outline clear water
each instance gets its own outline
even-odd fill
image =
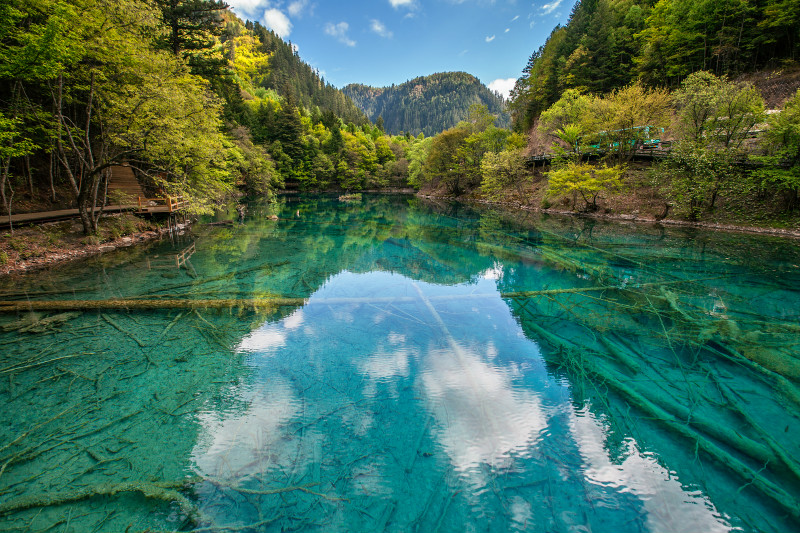
[[[333,198],[284,198],[276,206],[251,206],[245,225],[195,227],[190,234],[0,283],[3,302],[128,298],[163,301],[154,309],[0,312],[0,531],[389,531],[450,532],[495,531],[587,532],[800,531],[800,486],[800,249],[796,242],[764,237],[539,217],[533,214],[433,204],[406,196],[366,197],[348,204]],[[221,308],[174,309],[170,301],[235,299]],[[305,298],[294,306],[248,306],[246,299]]]

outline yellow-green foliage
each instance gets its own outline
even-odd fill
[[[481,171],[482,175],[481,190],[488,198],[497,199],[510,190],[514,190],[521,195],[523,186],[527,181],[522,148],[502,150],[500,153],[487,152],[481,162]]]
[[[269,55],[262,52],[258,49],[258,42],[252,34],[248,32],[232,39],[232,63],[234,70],[241,82],[246,88],[253,87],[260,82],[265,74],[269,64]]]
[[[586,209],[597,209],[596,200],[600,193],[619,190],[623,186],[622,177],[625,170],[624,166],[617,165],[610,167],[604,165],[600,167],[588,163],[568,162],[565,166],[552,170],[546,174],[549,181],[547,193],[547,197],[556,197],[575,193],[580,194],[586,204]]]

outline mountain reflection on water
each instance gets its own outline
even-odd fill
[[[7,408],[0,429],[0,515],[11,529],[234,531],[752,531],[797,529],[800,431],[797,408],[800,253],[794,243],[767,238],[614,224],[427,203],[406,196],[365,197],[362,202],[344,203],[325,197],[287,197],[272,205],[254,205],[244,226],[197,226],[191,236],[23,278],[2,288],[6,300],[76,299],[229,300],[304,298],[303,306],[166,309],[75,312],[32,331],[21,323],[31,315],[1,315],[3,354],[0,393]],[[192,244],[188,267],[171,260]]]

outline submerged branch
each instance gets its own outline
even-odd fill
[[[68,491],[24,496],[4,503],[0,504],[0,516],[2,516],[32,508],[62,505],[79,501],[102,495],[113,496],[120,493],[133,492],[141,493],[145,498],[161,500],[170,503],[177,502],[190,516],[197,516],[200,512],[191,501],[176,490],[185,486],[187,482],[183,480],[179,482],[165,482],[155,483],[143,482],[109,483]]]
[[[236,308],[264,308],[284,306],[301,306],[308,302],[304,298],[262,298],[260,299],[166,299],[149,300],[131,299],[81,300],[25,301],[26,302],[0,301],[0,312],[12,312],[34,310],[117,310],[130,309],[134,310],[143,309],[190,309],[215,308],[219,309]]]

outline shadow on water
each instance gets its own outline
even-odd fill
[[[344,203],[333,197],[287,197],[272,205],[250,204],[243,225],[234,210],[169,240],[2,282],[0,290],[0,490],[0,529],[18,531],[632,531],[788,531],[800,528],[799,487],[800,251],[794,242],[770,238],[620,224],[423,201],[412,196],[367,196]]]

